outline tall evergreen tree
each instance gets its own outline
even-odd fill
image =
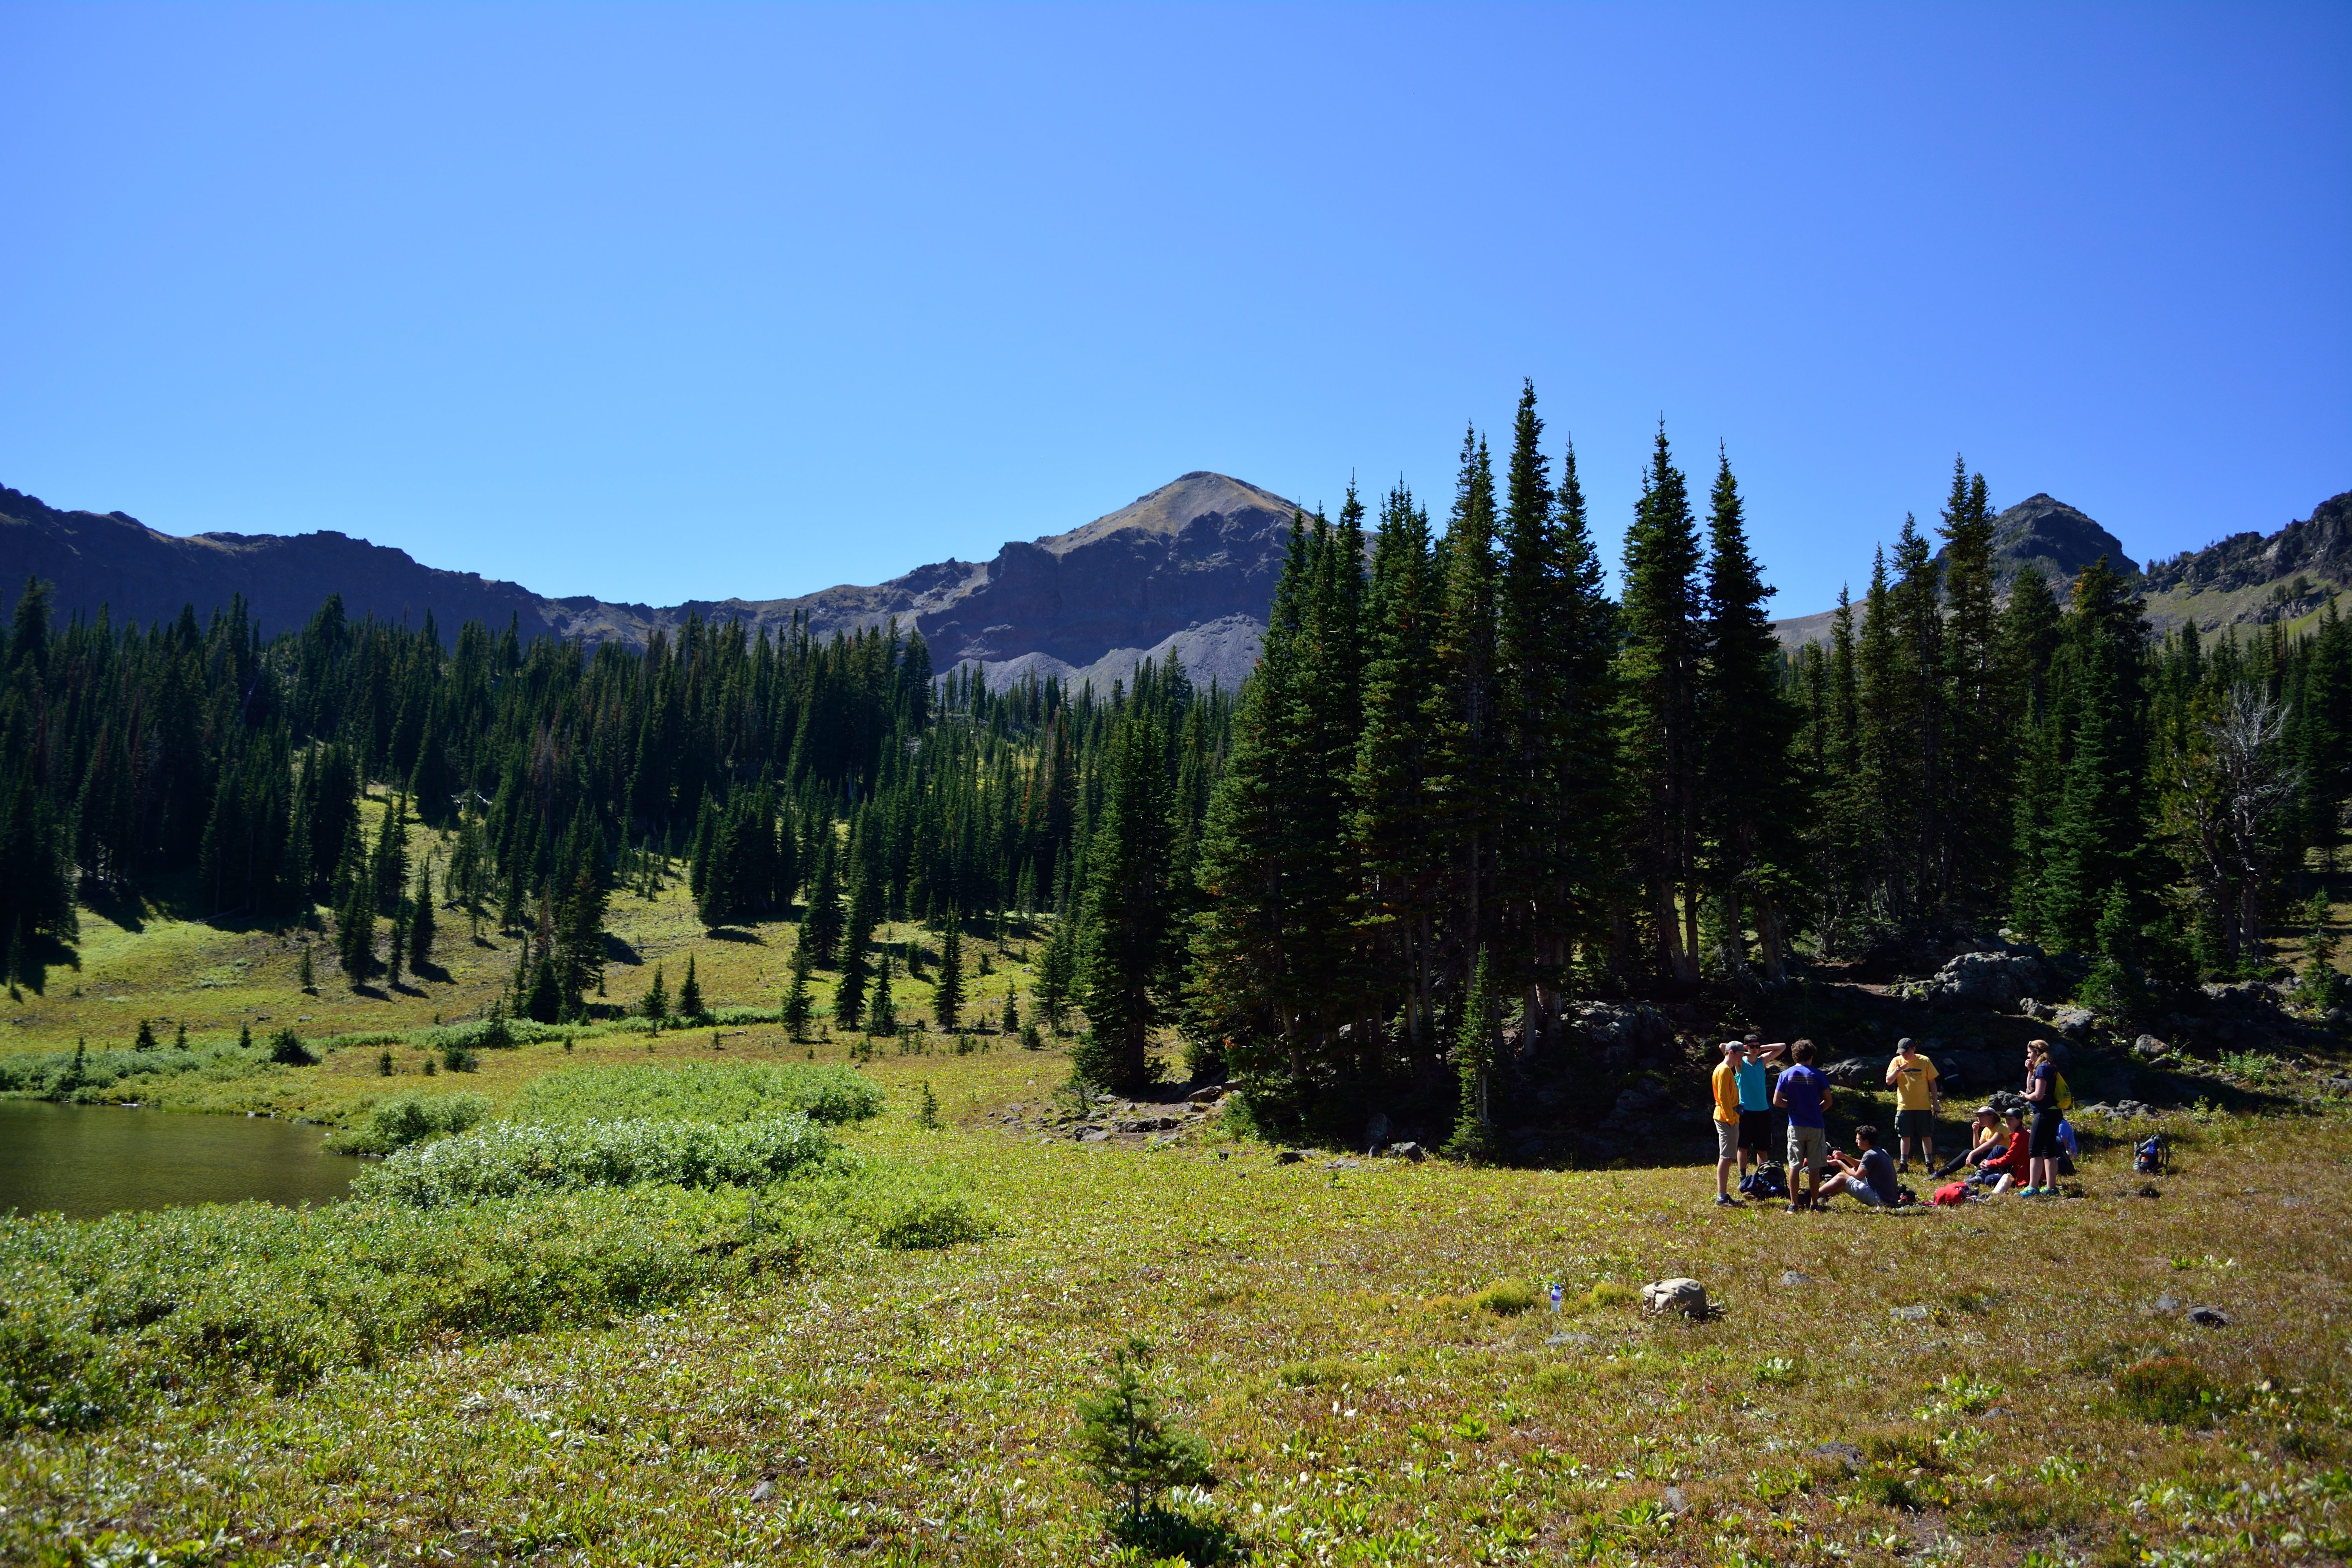
[[[1162,732],[1150,717],[1139,715],[1127,720],[1111,750],[1102,814],[1094,829],[1079,953],[1079,978],[1089,1025],[1087,1039],[1074,1054],[1073,1068],[1087,1081],[1109,1089],[1131,1091],[1151,1077],[1150,1033],[1167,1014],[1176,976],[1177,929],[1172,919],[1175,892],[1169,872],[1168,795]]]
[[[1674,465],[1662,422],[1624,550],[1623,637],[1618,665],[1619,733],[1633,826],[1633,858],[1643,885],[1657,972],[1684,984],[1696,981],[1700,771],[1696,686],[1702,647],[1699,542],[1684,476]]]

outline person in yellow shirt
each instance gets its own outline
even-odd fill
[[[1898,1171],[1908,1172],[1914,1143],[1920,1147],[1923,1169],[1934,1168],[1934,1121],[1941,1102],[1937,1071],[1932,1061],[1917,1050],[1914,1040],[1906,1037],[1898,1040],[1896,1055],[1890,1060],[1885,1081],[1895,1090],[1897,1104],[1895,1125],[1899,1153]]]
[[[1738,1162],[1738,1143],[1740,1121],[1739,1066],[1745,1055],[1744,1042],[1733,1040],[1721,1044],[1722,1058],[1712,1075],[1711,1085],[1714,1101],[1713,1123],[1717,1139],[1717,1206],[1736,1206],[1737,1201],[1730,1194],[1731,1178]]]

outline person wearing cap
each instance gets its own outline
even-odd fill
[[[1762,1044],[1757,1032],[1745,1035],[1737,1073],[1739,1106],[1738,1152],[1740,1174],[1744,1179],[1751,1163],[1759,1164],[1772,1157],[1778,1142],[1769,1065],[1786,1051],[1786,1043]]]
[[[1932,1061],[1916,1049],[1915,1041],[1907,1036],[1898,1040],[1896,1053],[1887,1067],[1885,1081],[1895,1090],[1897,1105],[1895,1126],[1898,1148],[1897,1172],[1908,1172],[1913,1144],[1919,1145],[1923,1171],[1935,1164],[1934,1121],[1940,1106],[1939,1073]]]
[[[1956,1155],[1933,1173],[1939,1179],[1952,1175],[1965,1168],[1980,1165],[1984,1161],[1998,1157],[2007,1147],[2007,1136],[1999,1110],[1991,1103],[1978,1106],[1972,1115],[1970,1149]]]

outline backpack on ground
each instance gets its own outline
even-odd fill
[[[1934,1192],[1930,1201],[1935,1206],[1958,1206],[1965,1204],[1969,1200],[1969,1190],[1967,1183],[1963,1181],[1955,1181],[1937,1187]]]
[[[2154,1175],[2166,1173],[2168,1167],[2168,1143],[2160,1133],[2139,1142],[2135,1147],[2134,1169],[2137,1173]]]
[[[1744,1195],[1755,1198],[1786,1199],[1790,1194],[1783,1171],[1780,1165],[1766,1162],[1740,1181],[1739,1189]]]

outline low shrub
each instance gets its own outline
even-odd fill
[[[260,1204],[189,1206],[74,1222],[54,1215],[0,1221],[0,1427],[91,1428],[123,1417],[163,1389],[250,1384],[286,1392],[339,1367],[370,1365],[449,1331],[507,1333],[597,1322],[660,1307],[799,1254],[788,1237],[743,1246],[746,1194],[666,1187],[547,1194],[432,1209],[364,1200],[295,1211]]]
[[[2207,1416],[2216,1391],[2201,1369],[2187,1357],[2167,1355],[2143,1361],[2125,1369],[2116,1378],[2116,1388],[2126,1409],[2141,1419],[2166,1425],[2200,1425]]]
[[[883,1219],[877,1228],[876,1238],[879,1246],[895,1250],[936,1249],[984,1239],[996,1233],[997,1226],[960,1198],[932,1196],[914,1199]]]
[[[1531,1310],[1541,1297],[1533,1285],[1522,1279],[1510,1279],[1495,1281],[1473,1298],[1474,1306],[1499,1316],[1511,1316]]]
[[[508,1113],[512,1121],[548,1124],[624,1119],[739,1122],[797,1112],[815,1121],[839,1124],[872,1118],[882,1110],[883,1095],[867,1079],[845,1067],[793,1064],[686,1064],[671,1067],[568,1068],[544,1075],[529,1083]]]
[[[460,1133],[488,1120],[492,1106],[488,1098],[478,1093],[462,1092],[442,1095],[403,1094],[376,1103],[361,1124],[328,1135],[326,1148],[341,1153],[387,1155],[427,1139]]]
[[[722,1125],[639,1119],[552,1125],[492,1124],[461,1135],[407,1146],[352,1181],[353,1195],[434,1207],[539,1190],[570,1190],[660,1184],[694,1187],[756,1185],[816,1165],[835,1151],[834,1140],[796,1113],[761,1121]]]
[[[89,1100],[138,1097],[140,1083],[198,1075],[211,1079],[240,1078],[251,1073],[267,1054],[226,1043],[184,1050],[142,1052],[128,1048],[0,1055],[0,1089],[62,1100]]]
[[[1369,1381],[1376,1374],[1371,1368],[1339,1357],[1323,1357],[1312,1361],[1291,1363],[1280,1369],[1276,1377],[1286,1387],[1303,1388]]]

